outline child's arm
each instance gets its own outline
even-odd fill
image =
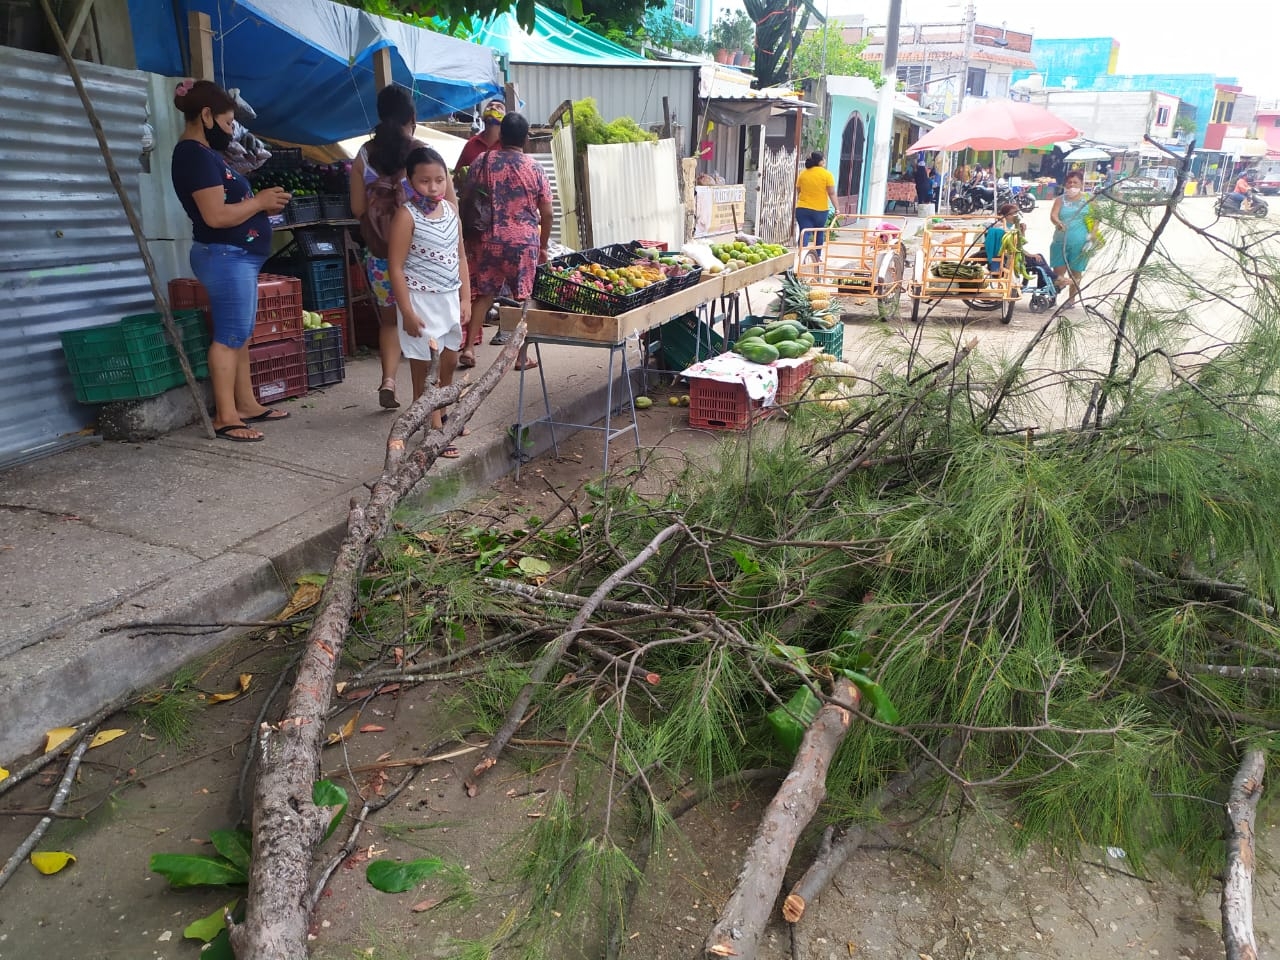
[[[471,301],[469,273],[469,266],[466,255],[465,244],[461,226],[461,221],[459,216],[458,246],[459,260],[461,315],[464,319],[462,326],[466,329],[466,320],[469,316]],[[455,214],[459,213],[455,205]]]
[[[412,239],[414,229],[412,216],[407,208],[401,208],[393,220],[388,238],[388,269],[393,295],[403,322],[405,333],[410,336],[416,337],[421,335],[423,325],[413,311],[404,269]]]

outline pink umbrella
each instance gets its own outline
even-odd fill
[[[1004,100],[990,100],[947,119],[910,146],[907,153],[971,149],[981,151],[1006,151],[1070,140],[1080,135],[1080,131],[1043,108],[1029,103]]]

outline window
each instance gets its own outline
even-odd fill
[[[898,66],[897,71],[897,78],[906,85],[907,91],[922,91],[931,78],[932,72],[932,66]]]
[[[1170,109],[1166,106],[1162,106],[1157,109],[1155,124],[1158,126],[1165,126],[1168,124],[1170,116]]]
[[[673,0],[672,14],[674,19],[679,22],[692,26],[694,23],[694,5],[697,0]]]
[[[985,92],[986,70],[982,68],[969,68],[967,74],[966,91],[966,95],[977,97],[985,97]]]

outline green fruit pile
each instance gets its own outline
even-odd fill
[[[766,260],[782,256],[786,253],[786,248],[778,244],[750,243],[735,241],[730,243],[711,245],[711,253],[724,265],[722,270],[729,271],[760,263]]]
[[[749,361],[766,365],[778,359],[794,359],[804,356],[815,345],[815,337],[797,321],[779,320],[766,325],[747,328],[732,349]]]
[[[317,312],[303,310],[303,323],[304,329],[312,330],[330,328],[333,324],[324,320],[321,314]]]

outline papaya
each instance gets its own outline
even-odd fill
[[[804,343],[809,347],[813,347],[816,343],[816,339],[811,332],[806,331],[797,338],[797,340]]]
[[[636,396],[633,402],[636,409],[646,409],[652,407],[653,403],[652,399],[646,396]]]
[[[774,346],[762,340],[752,339],[738,345],[738,352],[749,361],[760,364],[768,364],[778,359],[780,355],[779,350]]]
[[[764,326],[752,326],[742,332],[740,339],[762,338],[767,330]]]
[[[809,351],[809,346],[801,341],[797,340],[785,340],[774,344],[780,358],[794,359],[802,356]]]
[[[771,343],[775,344],[781,341],[796,339],[803,332],[790,324],[766,332],[763,339],[767,343]]]

